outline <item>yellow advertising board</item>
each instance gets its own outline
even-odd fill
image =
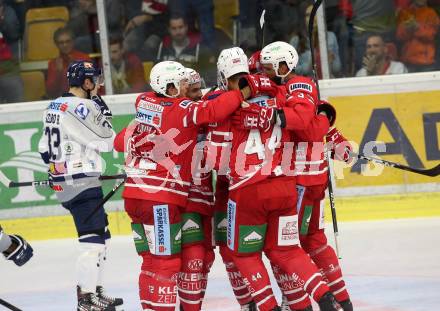
[[[336,125],[347,139],[354,142],[362,153],[367,154],[372,151],[383,159],[419,168],[430,168],[440,163],[439,135],[440,115],[440,91],[415,91],[411,92],[379,94],[353,96],[335,96],[329,97],[330,102],[336,107],[337,113]],[[440,177],[427,177],[391,168],[384,167],[366,162],[361,166],[359,162],[351,167],[346,167],[341,171],[341,164],[335,164],[337,173],[337,187],[357,187],[428,183],[440,182]],[[386,152],[380,152],[370,147],[369,141],[383,141]]]

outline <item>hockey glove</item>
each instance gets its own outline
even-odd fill
[[[232,124],[237,128],[243,130],[260,129],[266,132],[275,125],[276,118],[276,114],[277,110],[273,107],[262,107],[252,103],[249,107],[243,108],[238,109],[232,116]]]
[[[22,238],[21,236],[15,235],[9,235],[10,238],[12,243],[15,247],[12,251],[7,251],[3,252],[3,253],[7,260],[12,260],[17,266],[21,266],[25,264],[33,255],[33,248],[29,245],[27,241]]]
[[[256,97],[260,95],[267,95],[271,97],[275,97],[278,91],[278,89],[274,83],[267,77],[262,75],[246,75],[239,79],[239,88],[242,89],[249,85],[250,91],[251,89],[251,94],[250,98]]]
[[[337,128],[333,128],[326,134],[326,140],[330,145],[331,150],[331,155],[333,159],[346,162],[346,163],[350,163],[352,159],[350,155],[353,149],[350,143],[346,139],[338,130]]]
[[[107,105],[102,98],[98,95],[93,95],[91,98],[99,107],[103,116],[108,120],[111,120],[113,116],[111,111]]]
[[[334,107],[328,102],[322,99],[317,107],[317,113],[324,112],[329,120],[330,126],[333,126],[336,120],[336,111]]]

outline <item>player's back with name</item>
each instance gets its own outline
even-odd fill
[[[105,152],[111,151],[114,135],[111,123],[102,115],[100,107],[93,100],[79,98],[67,93],[48,104],[43,116],[43,134],[39,146],[40,151],[46,151],[49,157],[48,161],[59,168],[59,170],[50,172],[54,175],[74,175],[82,173],[86,174],[91,173],[100,173],[101,164],[94,153]]]

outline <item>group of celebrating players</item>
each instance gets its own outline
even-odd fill
[[[116,136],[114,145],[117,151],[126,152],[126,168],[127,178],[123,195],[126,211],[131,218],[136,247],[143,261],[139,278],[140,297],[143,310],[174,310],[178,295],[181,310],[194,311],[201,309],[210,269],[214,259],[213,245],[218,246],[235,296],[242,310],[312,310],[311,299],[317,302],[321,310],[353,310],[335,252],[328,244],[324,233],[323,202],[328,180],[328,170],[323,141],[331,142],[334,158],[349,161],[350,145],[334,126],[336,111],[328,102],[319,101],[316,84],[309,78],[296,75],[294,70],[298,62],[298,54],[292,46],[284,42],[275,42],[266,46],[249,62],[243,50],[237,47],[223,50],[217,59],[218,85],[202,93],[200,76],[194,71],[172,61],[158,63],[151,70],[150,81],[153,91],[139,95],[136,101],[136,116],[133,122]],[[272,290],[268,273],[262,259],[263,251],[270,261],[274,275],[283,294],[283,306],[279,307]],[[213,190],[212,172],[216,172],[216,182]]]
[[[50,103],[44,115],[43,136],[38,147],[43,159],[49,166],[49,174],[58,199],[73,215],[82,251],[77,263],[78,289],[78,310],[90,311],[117,310],[123,306],[123,299],[106,296],[101,282],[106,256],[106,242],[110,237],[106,212],[102,209],[88,220],[92,206],[96,207],[103,198],[99,176],[103,171],[99,154],[114,149],[125,154],[125,187],[122,195],[127,213],[130,217],[136,250],[142,259],[139,281],[139,296],[143,310],[172,311],[178,303],[181,311],[201,311],[210,269],[214,261],[214,248],[218,247],[233,291],[241,310],[313,310],[311,300],[316,301],[322,311],[348,311],[353,310],[335,251],[328,245],[324,230],[323,201],[328,182],[328,160],[325,155],[328,148],[334,160],[350,161],[351,146],[335,127],[336,112],[330,103],[320,100],[317,87],[312,79],[294,74],[299,55],[289,43],[277,41],[268,45],[248,59],[241,48],[235,47],[221,51],[217,62],[218,86],[202,90],[203,81],[197,72],[173,61],[160,62],[153,67],[150,74],[151,91],[139,95],[135,101],[136,114],[132,122],[116,135],[111,124],[113,114],[99,95],[99,70],[90,63],[77,60],[68,69],[69,91]],[[282,294],[281,307],[274,296],[268,272],[262,260],[262,252],[270,261],[271,268]]]

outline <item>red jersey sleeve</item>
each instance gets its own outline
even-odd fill
[[[327,117],[323,115],[316,115],[311,121],[309,125],[306,130],[302,131],[297,131],[295,133],[301,141],[315,142],[322,141],[329,130],[330,126],[329,122]]]
[[[286,85],[287,93],[287,101],[283,110],[285,118],[286,129],[291,130],[306,130],[316,114],[316,104],[318,101],[318,97],[316,85],[310,78],[300,76],[296,76],[289,80]]]
[[[117,134],[114,140],[114,149],[119,152],[125,152],[126,143],[124,140],[127,128],[124,128]]]
[[[223,121],[238,108],[243,100],[242,93],[238,90],[226,92],[212,99],[195,102],[189,100],[185,100],[180,103],[179,106],[186,109],[183,121],[185,127],[187,127],[204,124]]]

